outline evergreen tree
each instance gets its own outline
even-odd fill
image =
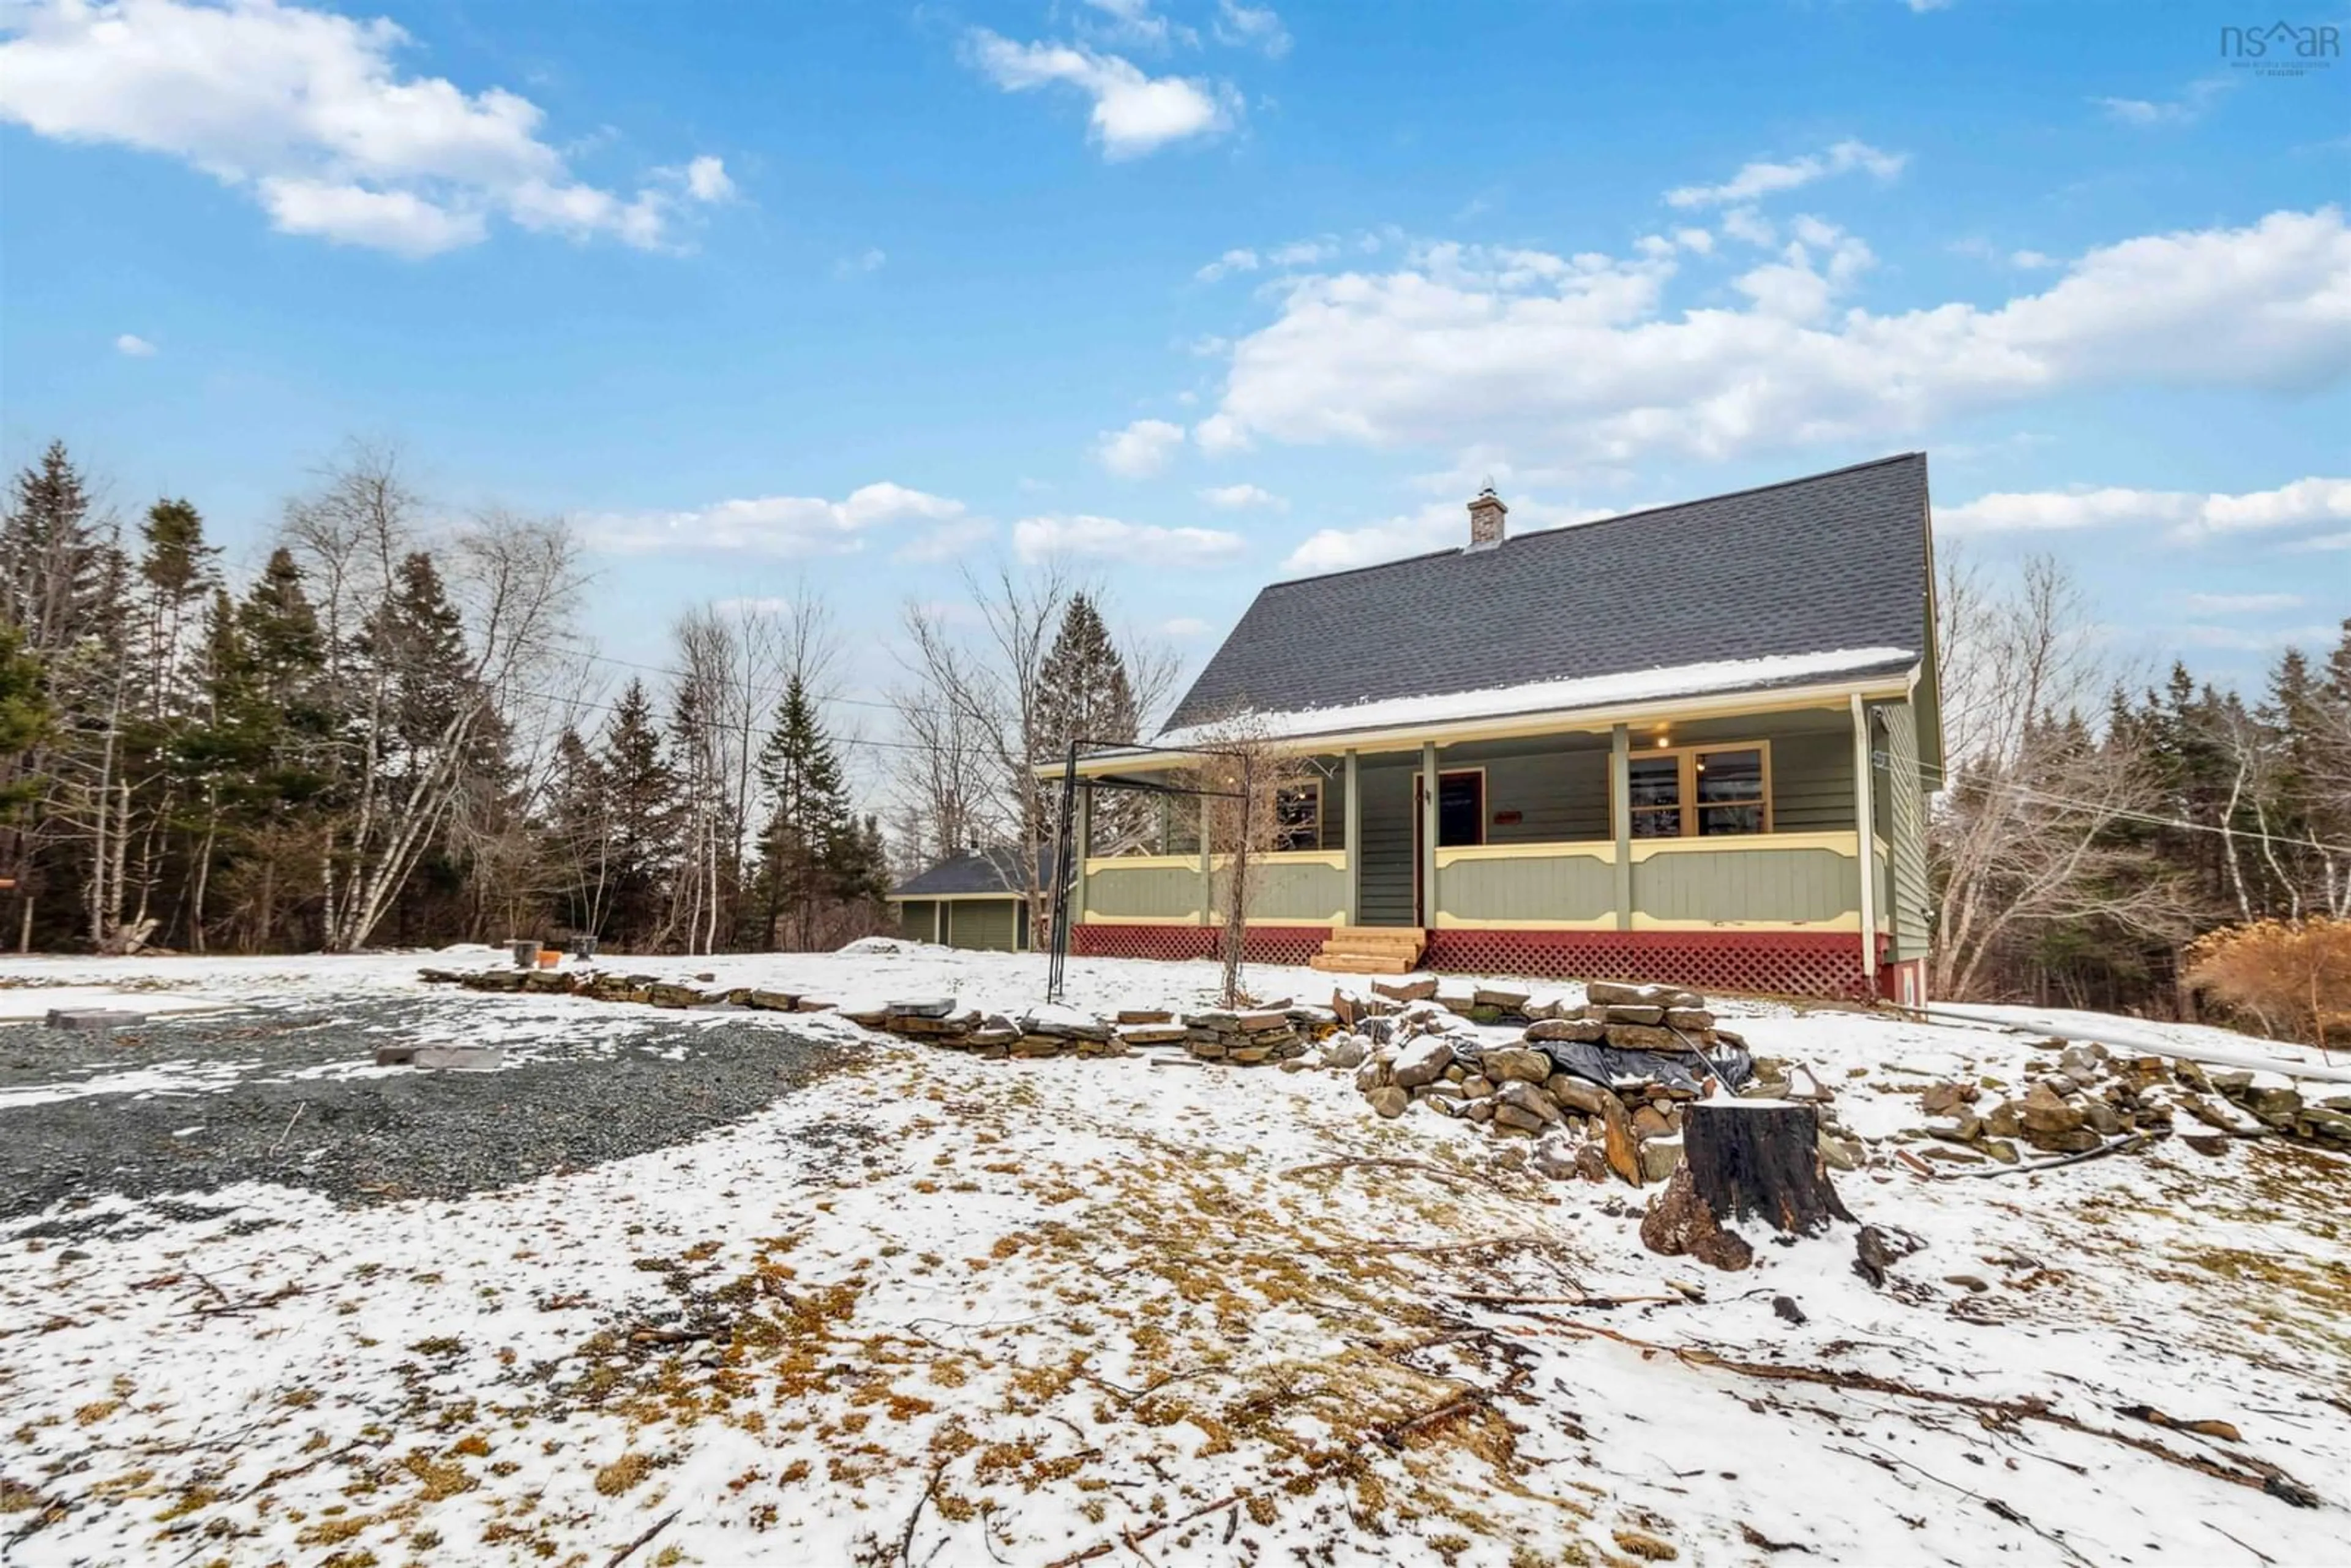
[[[664,755],[663,738],[643,683],[632,679],[618,699],[604,737],[601,768],[610,841],[606,900],[607,925],[598,932],[625,945],[652,940],[661,925],[678,852],[679,780]]]
[[[1092,598],[1082,591],[1071,594],[1059,630],[1040,670],[1040,755],[1031,760],[1049,763],[1063,758],[1073,741],[1082,750],[1107,743],[1131,742],[1136,738],[1140,719],[1127,667]],[[1109,845],[1132,836],[1144,827],[1149,803],[1143,796],[1110,790],[1096,797],[1093,829],[1097,842]],[[1050,843],[1058,827],[1059,791],[1040,791],[1037,821],[1025,824],[1028,843]]]
[[[848,876],[862,847],[841,766],[803,681],[796,674],[789,683],[774,727],[761,749],[758,769],[769,810],[758,843],[765,925],[758,938],[762,948],[777,944],[779,920],[788,925],[789,945],[803,951],[816,943],[820,914],[825,905],[847,898]]]

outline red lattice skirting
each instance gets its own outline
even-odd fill
[[[1193,925],[1124,925],[1075,924],[1071,928],[1071,951],[1081,956],[1131,957],[1172,960],[1202,958],[1214,956],[1218,929]],[[1244,955],[1249,963],[1302,965],[1320,953],[1332,933],[1324,926],[1279,927],[1252,925],[1248,929]]]
[[[1870,997],[1857,934],[1777,932],[1606,932],[1443,929],[1429,931],[1425,967],[1446,971],[1562,979],[1601,978],[1675,983],[1706,990],[1857,998]],[[1195,925],[1079,925],[1071,928],[1071,951],[1081,955],[1177,960],[1212,956],[1216,932]],[[1320,927],[1251,927],[1246,955],[1255,963],[1302,964],[1321,949],[1329,931]],[[1922,960],[1901,966],[1880,965],[1877,995],[1896,998],[1905,968],[1915,972],[1917,997],[1924,998]]]
[[[1596,978],[1681,984],[1698,989],[1865,998],[1872,992],[1864,970],[1858,934],[1771,932],[1602,932],[1441,929],[1430,932],[1426,961],[1430,968],[1552,978]]]

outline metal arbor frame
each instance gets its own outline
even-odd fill
[[[1247,799],[1243,791],[1169,785],[1142,779],[1110,777],[1082,779],[1076,770],[1081,747],[1165,755],[1198,756],[1217,754],[1215,748],[1174,748],[1142,746],[1133,742],[1071,739],[1064,759],[1056,827],[1050,946],[1047,1000],[1057,1004],[1062,1001],[1070,936],[1070,894],[1076,883],[1076,856],[1086,848],[1075,844],[1075,803],[1079,791],[1084,790],[1090,801],[1096,789],[1190,798]]]

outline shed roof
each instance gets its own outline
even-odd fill
[[[1495,548],[1455,549],[1265,587],[1170,716],[1163,743],[1238,712],[1283,716],[1285,734],[1340,733],[1376,705],[1463,695],[1462,716],[1506,711],[1470,694],[1546,707],[1534,695],[1606,691],[1615,676],[1642,695],[1674,696],[1675,671],[1708,672],[1692,691],[1740,690],[1899,672],[1917,664],[1930,645],[1926,456],[1914,452],[1771,486],[1508,538]]]
[[[935,864],[890,892],[891,898],[914,898],[996,894],[1007,896],[1026,896],[1020,872],[1020,850],[1011,847],[1001,847],[954,856]],[[1054,852],[1050,845],[1039,849],[1040,887],[1050,888]]]

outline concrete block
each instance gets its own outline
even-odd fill
[[[73,1030],[105,1031],[119,1028],[134,1027],[145,1024],[146,1014],[120,1009],[54,1009],[48,1011],[46,1021],[47,1028]]]

